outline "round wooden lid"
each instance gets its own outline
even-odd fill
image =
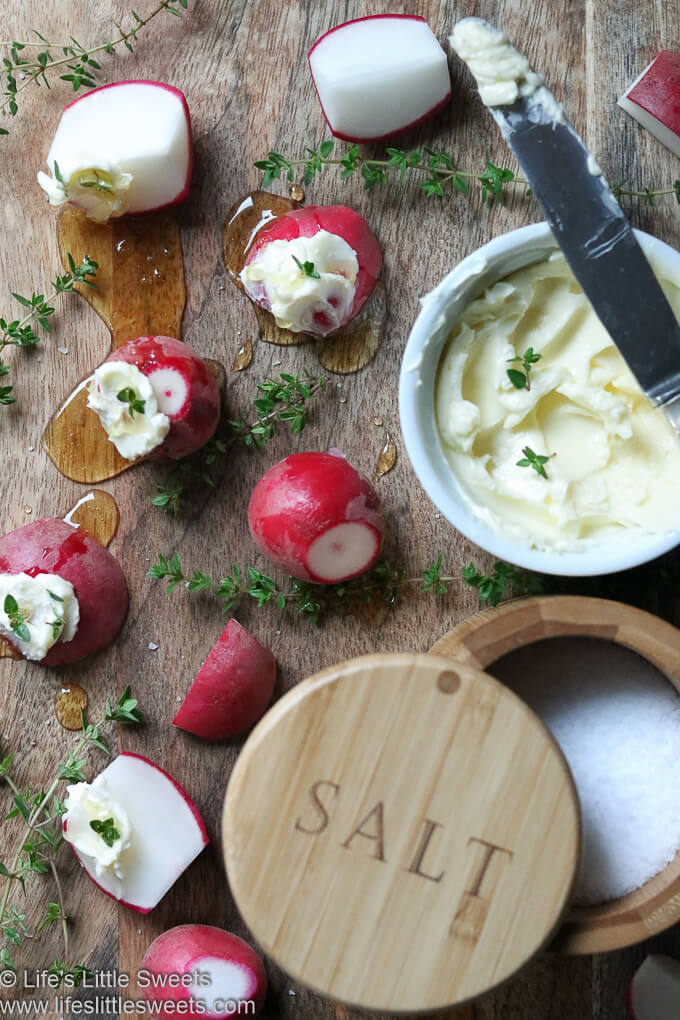
[[[351,1005],[390,1012],[442,1010],[483,993],[512,975],[546,943],[564,913],[576,869],[580,842],[580,819],[576,791],[564,758],[545,726],[515,695],[486,674],[432,655],[397,654],[362,657],[317,674],[284,696],[253,731],[237,761],[227,792],[223,821],[225,859],[231,888],[245,921],[266,952],[291,975],[321,993]]]

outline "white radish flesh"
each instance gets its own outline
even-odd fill
[[[680,962],[661,954],[654,954],[647,957],[635,974],[628,989],[628,1009],[632,1020],[677,1020],[680,1016]]]
[[[130,81],[102,87],[84,95],[64,110],[47,158],[52,178],[42,172],[37,176],[41,185],[48,193],[52,204],[59,204],[68,199],[86,209],[92,218],[102,221],[113,215],[144,212],[180,202],[187,195],[191,170],[191,138],[189,112],[183,95],[179,90],[151,81]],[[66,188],[67,194],[55,184],[55,163]],[[90,182],[95,181],[95,172],[101,175],[108,188],[94,187]]]
[[[104,771],[108,790],[112,799],[124,809],[130,821],[132,834],[130,846],[124,853],[125,875],[120,881],[111,875],[95,876],[93,859],[79,855],[82,865],[98,886],[114,898],[141,912],[148,912],[157,904],[208,842],[206,831],[195,807],[181,788],[164,771],[145,759],[133,754],[122,753]]]
[[[352,577],[364,571],[375,559],[379,551],[380,537],[376,530],[363,523],[343,523],[330,528],[310,545],[307,554],[307,566],[311,574],[323,581],[333,582],[340,578]]]
[[[190,384],[180,371],[172,368],[160,368],[148,374],[148,378],[156,396],[160,410],[171,419],[181,417],[188,403],[190,392]]]
[[[334,136],[353,141],[373,141],[387,138],[415,126],[444,106],[450,96],[450,77],[445,53],[425,20],[416,16],[378,15],[348,22],[333,29],[321,37],[309,53],[310,68],[325,117]]]

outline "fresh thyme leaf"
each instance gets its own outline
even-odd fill
[[[522,449],[523,457],[516,462],[519,467],[531,467],[541,477],[548,480],[548,475],[545,469],[545,465],[551,458],[555,454],[549,455],[540,455],[535,453],[528,445]]]
[[[111,817],[104,820],[95,819],[90,822],[90,826],[95,833],[99,835],[108,847],[112,847],[116,840],[120,839],[120,832],[116,829],[114,819]]]
[[[423,576],[423,581],[421,589],[423,592],[432,591],[436,594],[445,594],[449,591],[446,585],[441,579],[441,575],[443,562],[443,554],[440,554],[435,562],[425,569]]]
[[[20,641],[29,642],[31,638],[29,629],[25,622],[26,618],[19,609],[17,601],[11,594],[7,594],[4,601],[3,608],[5,613],[8,617],[11,630]]]
[[[517,389],[529,389],[529,377],[524,373],[515,369],[507,369],[507,375],[513,385]]]
[[[143,415],[145,411],[145,400],[141,399],[134,388],[128,386],[117,393],[117,399],[121,402],[127,404],[130,416],[133,417],[135,413]]]
[[[530,374],[533,366],[543,358],[541,354],[534,352],[533,347],[529,347],[522,355],[517,355],[510,359],[508,359],[508,363],[520,363],[522,371],[515,369],[508,369],[507,372],[508,377],[515,388],[530,390]]]
[[[315,269],[314,263],[310,261],[301,262],[295,255],[291,255],[294,261],[300,270],[306,277],[314,279],[321,279],[320,274]]]

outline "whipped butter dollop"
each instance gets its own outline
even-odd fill
[[[127,209],[128,192],[133,179],[131,174],[120,171],[118,167],[110,164],[105,167],[95,167],[73,164],[68,171],[68,177],[64,177],[64,168],[53,162],[50,175],[40,170],[37,174],[38,183],[47,195],[50,205],[56,208],[72,201],[85,211],[87,216],[94,221],[101,223],[106,222],[109,218],[122,215]]]
[[[492,286],[464,310],[443,352],[435,385],[436,420],[446,458],[475,514],[493,528],[528,546],[556,551],[578,551],[609,536],[632,529],[639,533],[660,534],[677,528],[680,517],[680,440],[662,411],[652,407],[578,285],[560,252],[546,260],[515,272]],[[506,373],[529,348],[541,357],[530,369],[530,388],[516,389]],[[531,467],[517,466],[525,447],[545,458],[546,479]],[[680,285],[659,279],[676,316],[680,317]]]
[[[87,406],[97,413],[103,428],[121,456],[129,460],[134,460],[149,453],[162,443],[170,428],[170,418],[159,410],[157,396],[148,378],[134,365],[121,361],[106,362],[96,369],[88,385],[89,391]],[[123,399],[131,390],[134,400]]]
[[[32,576],[23,572],[16,574],[0,574],[0,634],[9,639],[25,658],[34,661],[41,661],[57,641],[68,642],[75,638],[80,618],[80,607],[72,584],[57,574],[43,573]]]
[[[100,774],[90,783],[78,783],[68,787],[65,801],[64,828],[64,838],[81,854],[93,860],[96,877],[101,877],[105,875],[121,880],[125,878],[126,870],[125,852],[130,846],[132,838],[132,828],[128,815],[121,805],[111,797],[104,774]],[[109,835],[105,838],[92,827],[92,822],[108,824]]]
[[[263,245],[241,272],[240,278],[248,295],[255,301],[269,308],[278,326],[296,332],[309,332],[325,336],[344,323],[349,318],[354,299],[359,268],[356,252],[342,237],[322,229],[310,237],[300,237],[289,240],[277,239]]]

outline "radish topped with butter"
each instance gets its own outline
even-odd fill
[[[131,340],[113,352],[94,373],[89,383],[88,406],[97,414],[102,426],[121,455],[130,461],[149,454],[160,459],[178,459],[198,450],[211,438],[218,424],[220,412],[220,396],[216,382],[206,363],[187,345],[171,337],[155,336]]]
[[[355,317],[372,292],[381,270],[382,258],[378,243],[366,221],[359,214],[344,206],[309,207],[291,211],[275,219],[272,225],[259,233],[247,256],[240,278],[246,292],[251,299],[272,313],[278,326],[297,332],[305,332],[324,337],[346,324]]]
[[[279,567],[298,579],[328,584],[345,581],[368,570],[379,556],[382,542],[383,521],[377,494],[371,485],[340,454],[320,452],[291,454],[268,470],[253,491],[248,511],[251,534],[261,551]]]
[[[207,845],[208,838],[204,823],[196,807],[183,789],[166,772],[144,757],[123,751],[90,783],[77,783],[68,787],[64,815],[64,839],[71,844],[83,867],[96,884],[108,895],[140,913],[146,913],[153,909],[182,873]]]
[[[102,86],[78,98],[64,110],[47,157],[50,174],[38,172],[38,181],[54,207],[70,203],[83,209],[91,219],[101,223],[120,215],[148,212],[181,202],[188,194],[192,164],[190,113],[183,93],[172,86],[152,81],[129,81]]]
[[[325,118],[334,136],[350,141],[380,141],[412,129],[442,109],[450,99],[451,87],[446,55],[426,21],[420,16],[397,14],[380,14],[348,21],[330,30],[319,39],[309,52],[309,65]]]
[[[54,666],[72,662],[101,650],[112,641],[122,626],[128,607],[128,589],[122,569],[112,555],[92,537],[77,527],[61,519],[49,518],[36,521],[0,537],[0,632],[24,658]]]

